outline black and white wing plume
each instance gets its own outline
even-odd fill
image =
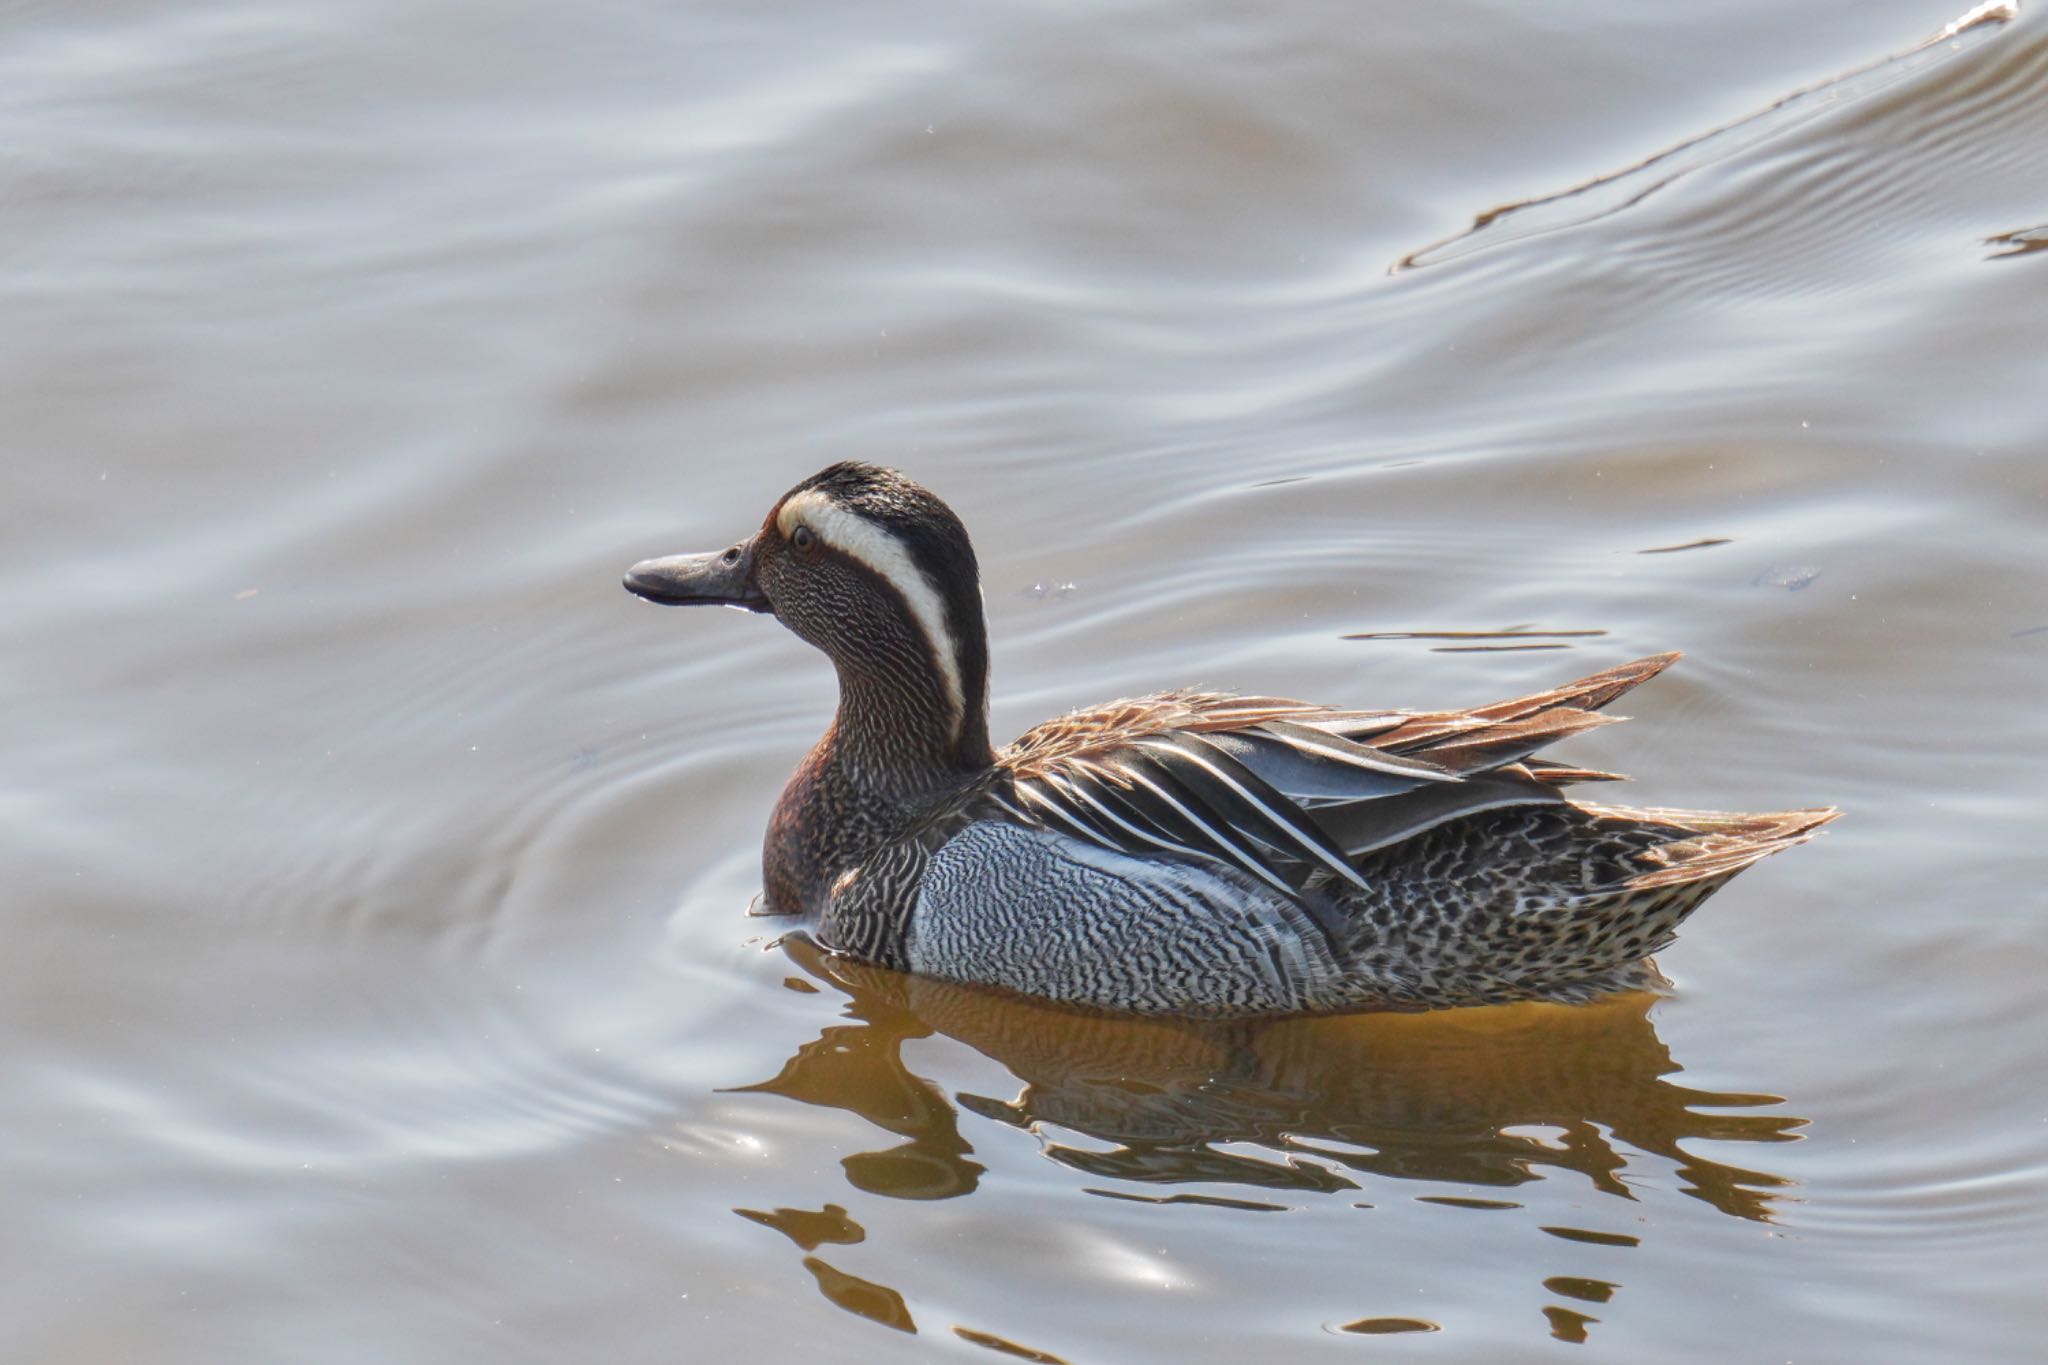
[[[1367,888],[1353,862],[1360,855],[1458,816],[1502,805],[1558,799],[1550,789],[1525,777],[1465,776],[1430,762],[1377,750],[1338,733],[1280,720],[1234,731],[1171,730],[1142,735],[1038,763],[990,796],[1014,816],[1135,856],[1163,853],[1226,863],[1284,894],[1297,897],[1327,879],[1332,891]]]
[[[1225,863],[1286,894],[1363,887],[1357,860],[1452,820],[1503,807],[1564,802],[1559,786],[1616,775],[1550,763],[1536,755],[1545,746],[1612,720],[1595,711],[1668,666],[1676,654],[1634,661],[1544,692],[1465,711],[1413,712],[1344,711],[1276,698],[1171,692],[1078,713],[1032,731],[1005,753],[1003,781],[988,794],[1015,817],[1134,855],[1164,853]]]

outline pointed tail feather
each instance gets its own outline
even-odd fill
[[[1554,786],[1561,786],[1591,782],[1616,782],[1629,780],[1626,775],[1609,771],[1557,764],[1545,760],[1533,758],[1524,763],[1512,765],[1502,771],[1517,772],[1535,781]]]
[[[1805,842],[1840,814],[1834,807],[1749,814],[1737,814],[1665,809],[1632,810],[1579,803],[1581,808],[1597,814],[1663,821],[1698,831],[1691,837],[1672,840],[1642,855],[1640,861],[1654,865],[1625,883],[1630,890],[1646,890],[1708,880],[1723,880],[1770,855]]]
[[[1427,760],[1459,774],[1484,772],[1531,757],[1541,748],[1588,729],[1615,723],[1618,719],[1566,706],[1559,706],[1524,717],[1500,721],[1441,741],[1426,747]]]
[[[1676,651],[1639,659],[1538,693],[1467,710],[1421,713],[1411,717],[1399,727],[1373,736],[1369,742],[1376,746],[1410,754],[1428,754],[1432,761],[1441,761],[1436,751],[1447,743],[1480,741],[1497,727],[1529,722],[1540,716],[1559,713],[1590,713],[1601,709],[1630,690],[1653,677],[1681,657]]]
[[[1683,656],[1677,650],[1631,661],[1562,685],[1548,691],[1473,709],[1472,714],[1491,720],[1512,720],[1561,706],[1569,706],[1588,711],[1599,710],[1634,688],[1654,677]]]

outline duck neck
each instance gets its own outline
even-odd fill
[[[781,911],[814,915],[823,910],[839,877],[903,834],[916,818],[987,771],[995,760],[987,738],[985,694],[975,690],[964,717],[956,714],[946,690],[936,679],[905,671],[850,667],[840,664],[840,702],[833,723],[802,762],[785,789],[772,818],[764,852],[764,872],[770,903]]]
[[[851,786],[879,801],[903,807],[955,788],[986,770],[995,761],[988,740],[985,695],[966,697],[965,714],[960,716],[939,680],[911,670],[881,670],[839,666],[840,700],[832,725],[818,745]]]

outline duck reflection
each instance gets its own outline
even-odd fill
[[[1370,1176],[1506,1189],[1568,1170],[1616,1197],[1635,1198],[1622,1174],[1635,1152],[1668,1160],[1687,1193],[1732,1216],[1768,1222],[1786,1179],[1688,1152],[1693,1141],[1768,1143],[1793,1140],[1804,1119],[1752,1111],[1783,1103],[1776,1095],[1705,1092],[1669,1079],[1680,1070],[1651,1025],[1647,995],[1576,1007],[1527,1005],[1415,1015],[1383,1014],[1222,1023],[1096,1016],[827,957],[805,940],[788,940],[785,951],[810,977],[847,996],[847,1019],[799,1048],[774,1078],[743,1088],[850,1111],[904,1140],[899,1145],[846,1159],[847,1178],[859,1189],[896,1198],[937,1199],[971,1192],[982,1170],[960,1128],[961,1112],[1044,1132],[1048,1155],[1087,1176],[1118,1184],[1097,1192],[1119,1197],[1277,1207],[1258,1200],[1155,1190],[1195,1184],[1265,1191],[1346,1191]],[[999,1062],[1024,1084],[1012,1100],[948,1091],[905,1065],[905,1042],[942,1033]]]

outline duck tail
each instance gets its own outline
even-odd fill
[[[1368,856],[1359,867],[1377,894],[1355,922],[1356,949],[1373,963],[1375,954],[1399,969],[1403,955],[1417,980],[1417,1003],[1447,1004],[1518,999],[1577,1001],[1621,990],[1656,989],[1661,980],[1646,959],[1670,944],[1684,920],[1728,880],[1764,857],[1805,841],[1839,814],[1830,808],[1752,814],[1630,808],[1561,801],[1552,804],[1494,811],[1436,828]],[[1444,942],[1468,944],[1464,959],[1445,962]]]
[[[1841,814],[1837,808],[1815,808],[1752,814],[1663,809],[1632,809],[1577,802],[1578,808],[1597,816],[1657,822],[1693,832],[1640,853],[1636,861],[1647,866],[1617,889],[1648,890],[1713,879],[1718,883],[1770,855],[1805,842]]]
[[[1687,916],[1738,873],[1773,854],[1806,841],[1840,813],[1832,808],[1795,810],[1752,814],[1613,807],[1574,802],[1572,808],[1586,823],[1586,832],[1618,838],[1633,850],[1593,884],[1565,895],[1535,917],[1551,921],[1545,933],[1560,953],[1596,974],[1621,970],[1670,945]]]

